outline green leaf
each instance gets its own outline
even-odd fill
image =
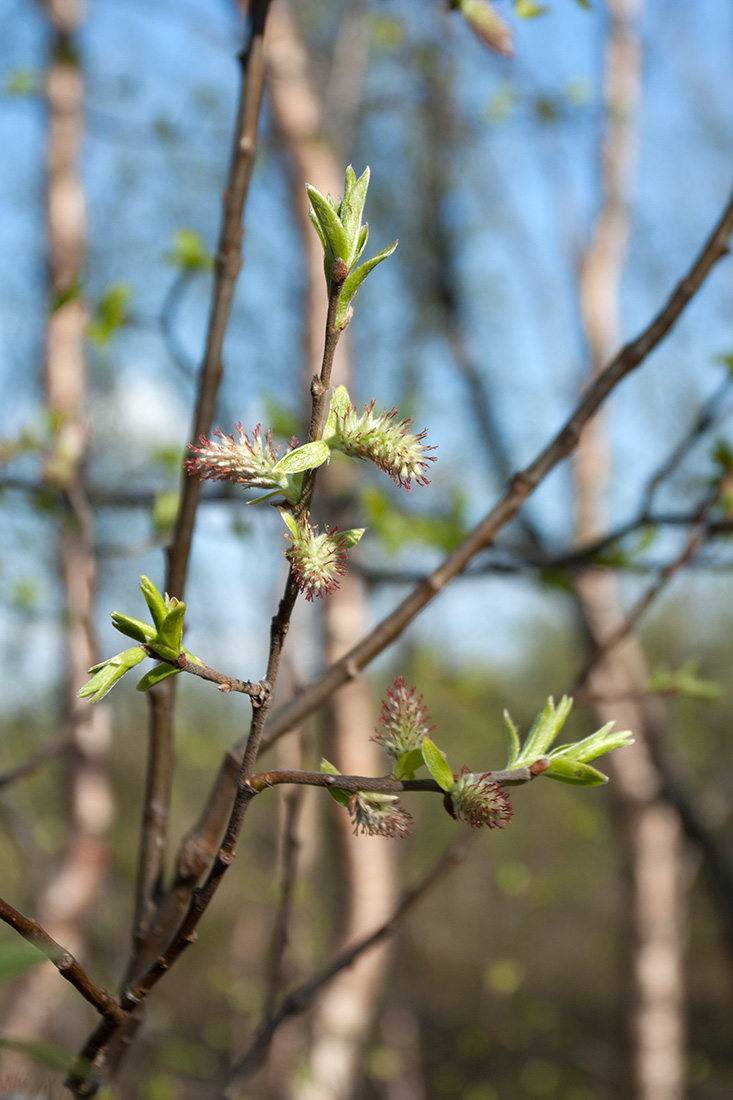
[[[523,746],[517,763],[528,764],[545,755],[547,749],[557,736],[565,721],[572,707],[572,700],[564,695],[556,708],[552,697],[548,698],[546,705],[536,718]]]
[[[338,532],[338,537],[345,542],[347,549],[350,549],[358,543],[362,537],[366,529],[364,527],[359,529],[351,529]]]
[[[402,755],[397,762],[393,771],[394,778],[401,780],[414,778],[415,772],[424,765],[424,760],[422,750],[418,748],[409,751]]]
[[[331,200],[323,195],[307,183],[306,187],[312,208],[322,231],[322,242],[325,238],[325,245],[326,251],[331,253],[334,258],[339,257],[346,262],[349,252],[348,242],[345,230],[338,216]]]
[[[608,777],[588,764],[575,760],[571,760],[564,756],[551,757],[550,767],[541,774],[572,785],[585,786],[601,785],[608,782]]]
[[[182,647],[182,634],[186,607],[185,602],[174,599],[156,635],[150,643],[157,653],[169,660],[174,660],[179,657]]]
[[[551,759],[560,756],[572,761],[588,762],[617,749],[633,743],[633,735],[628,730],[612,732],[613,722],[609,722],[599,730],[581,741],[566,745],[559,746],[549,754]]]
[[[590,0],[576,0],[577,3],[584,9],[589,11],[593,10],[593,6]]]
[[[508,710],[505,709],[503,713],[504,727],[506,735],[508,751],[506,768],[509,769],[514,767],[519,756],[520,750],[520,740],[518,732],[509,714]]]
[[[359,247],[361,242],[362,219],[370,177],[370,170],[368,166],[357,181],[352,165],[348,165],[346,172],[344,195],[341,212],[341,218],[349,248],[348,256],[346,258],[347,267],[351,268],[359,253]]]
[[[334,801],[343,806],[348,806],[351,797],[349,793],[345,791],[336,789],[328,788],[328,792]],[[320,772],[334,775],[341,775],[340,771],[326,759],[322,758],[320,765]]]
[[[273,473],[280,474],[294,474],[318,467],[328,460],[331,452],[328,444],[321,439],[305,444],[285,454],[273,468]]]
[[[17,938],[0,943],[0,982],[11,980],[22,974],[31,967],[47,960],[47,955],[22,938]]]
[[[119,613],[114,612],[110,617],[115,628],[124,635],[144,644],[148,642],[155,634],[155,629],[148,624],[141,621]]]
[[[145,658],[146,654],[139,646],[135,646],[91,668],[92,677],[78,692],[79,698],[87,698],[93,703],[101,701],[122,677]]]
[[[360,286],[375,267],[384,260],[393,254],[398,244],[396,240],[393,244],[362,264],[351,272],[346,279],[340,295],[336,321],[337,327],[343,327],[350,304]]]
[[[278,510],[289,531],[293,538],[298,538],[299,530],[295,520],[291,513],[285,509],[282,508]]]
[[[439,749],[429,737],[425,737],[421,750],[424,761],[434,779],[444,791],[450,792],[455,784],[455,779],[446,758],[444,753]]]
[[[369,237],[369,228],[368,224],[365,224],[361,227],[357,243],[357,249],[354,259],[354,263],[361,257]]]
[[[171,676],[176,675],[182,671],[167,664],[160,664],[156,666],[142,678],[136,686],[136,690],[142,692],[146,691],[160,683]]]
[[[139,587],[144,597],[153,618],[156,630],[160,629],[168,613],[168,608],[164,598],[147,576],[141,575]]]
[[[100,347],[106,345],[117,330],[127,324],[129,320],[129,303],[132,296],[132,291],[130,287],[124,284],[113,284],[105,290],[95,307],[93,316],[86,329],[86,336],[91,342]]]

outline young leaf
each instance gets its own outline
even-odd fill
[[[160,664],[156,666],[142,678],[136,686],[136,690],[142,692],[146,691],[171,676],[178,674],[181,670],[174,667],[168,664]]]
[[[335,802],[343,806],[348,806],[351,797],[349,793],[345,791],[336,789],[328,788],[329,793]],[[335,775],[341,774],[337,768],[323,757],[320,764],[320,772]]]
[[[536,718],[524,744],[519,759],[523,763],[530,763],[534,760],[544,755],[547,749],[557,736],[569,713],[572,706],[572,699],[564,696],[556,707],[552,698],[548,698],[546,705]]]
[[[91,668],[92,677],[78,692],[79,698],[87,698],[93,703],[101,701],[124,675],[143,660],[147,656],[140,646],[135,646]]]
[[[504,725],[507,741],[508,752],[506,768],[509,769],[514,767],[519,756],[520,750],[520,740],[518,732],[506,708],[503,713]]]
[[[299,533],[297,524],[291,513],[285,509],[281,508],[278,510],[290,533],[293,538],[297,538]]]
[[[439,749],[429,737],[425,737],[422,746],[422,755],[425,763],[433,778],[444,791],[450,792],[455,784],[455,779],[444,753]]]
[[[336,323],[338,327],[343,327],[347,312],[354,296],[361,285],[374,268],[393,253],[399,242],[395,241],[392,245],[378,253],[355,269],[350,273],[344,283],[339,300]]]
[[[150,644],[160,655],[169,660],[174,660],[179,657],[182,647],[182,633],[186,606],[183,601],[171,601],[172,605],[158,631],[157,635],[152,639]]]
[[[140,589],[144,597],[153,618],[155,624],[156,630],[159,630],[163,623],[168,612],[168,608],[164,598],[147,576],[142,575],[140,579]]]
[[[608,777],[588,764],[561,756],[551,758],[550,766],[542,774],[554,779],[573,785],[586,786],[602,785],[608,782]]]
[[[330,448],[323,440],[317,440],[305,444],[284,455],[274,467],[273,473],[282,474],[293,474],[319,467],[330,458]]]
[[[346,233],[331,200],[323,195],[307,183],[306,187],[312,207],[326,241],[326,250],[332,253],[334,258],[339,257],[346,263],[349,251]]]
[[[155,630],[148,624],[141,621],[119,613],[111,613],[111,619],[116,629],[124,635],[133,639],[141,643],[147,643],[155,635]]]
[[[393,771],[393,775],[395,779],[410,779],[414,778],[415,773],[424,763],[423,752],[419,749],[413,749],[403,754],[397,762]]]
[[[359,249],[363,214],[370,177],[370,170],[368,166],[357,181],[352,165],[346,168],[345,192],[341,212],[341,218],[349,247],[349,252],[346,258],[347,267],[351,267],[356,260]]]

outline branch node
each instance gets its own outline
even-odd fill
[[[355,661],[351,660],[346,662],[345,666],[345,672],[346,678],[350,681],[354,681],[359,677],[360,673],[359,667]]]

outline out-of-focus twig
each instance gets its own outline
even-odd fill
[[[404,919],[448,872],[463,858],[475,835],[466,830],[446,851],[419,883],[402,898],[388,920],[370,934],[347,948],[336,957],[329,966],[289,993],[278,1010],[271,1015],[265,1027],[260,1029],[252,1044],[233,1069],[229,1083],[221,1095],[221,1100],[238,1100],[243,1082],[262,1065],[276,1031],[289,1018],[308,1009],[320,991],[339,973],[354,963],[360,956],[386,938],[392,936]]]

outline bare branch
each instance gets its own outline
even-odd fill
[[[4,900],[0,898],[0,919],[13,928],[28,942],[35,947],[52,962],[59,972],[105,1020],[121,1023],[125,1018],[125,1014],[116,1000],[104,990],[95,984],[71,953],[54,940],[36,920],[26,917]]]

